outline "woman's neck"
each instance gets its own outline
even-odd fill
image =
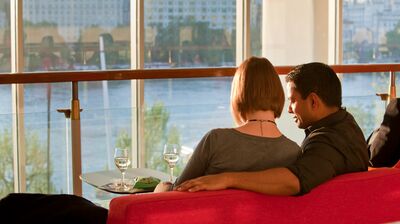
[[[269,111],[257,111],[246,114],[246,118],[244,122],[245,123],[246,123],[251,120],[256,121],[267,121],[267,120],[271,121],[275,121],[275,115],[273,111],[267,110]]]
[[[279,137],[282,135],[276,125],[274,112],[270,111],[255,111],[257,112],[253,112],[246,114],[246,119],[243,119],[243,124],[239,127],[235,129],[246,134],[264,137]]]

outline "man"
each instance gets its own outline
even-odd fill
[[[390,100],[388,105],[384,114],[383,120],[379,128],[373,131],[373,132],[368,139],[367,142],[370,154],[370,165],[375,168],[378,167],[393,167],[396,163],[400,166],[400,125],[400,98]]]
[[[188,191],[193,192],[203,190],[217,190],[229,188],[235,188],[275,195],[297,195],[307,193],[320,184],[340,174],[368,170],[368,155],[366,143],[362,132],[351,114],[341,108],[341,84],[335,72],[327,65],[320,63],[310,63],[295,67],[286,77],[289,103],[288,112],[294,115],[294,120],[299,128],[305,129],[306,136],[301,146],[303,154],[292,165],[255,172],[234,172],[205,176],[187,181],[177,187],[177,191]]]

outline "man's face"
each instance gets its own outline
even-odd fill
[[[312,107],[312,103],[308,96],[306,99],[302,99],[302,98],[300,94],[296,89],[296,85],[292,82],[288,82],[287,85],[288,98],[289,102],[288,111],[289,113],[294,115],[293,118],[298,127],[304,129],[311,125],[313,120],[312,118],[313,116]]]

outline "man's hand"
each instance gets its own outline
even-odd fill
[[[170,182],[160,182],[156,187],[154,190],[155,193],[165,192],[170,191],[170,189],[172,185],[172,183]]]
[[[300,191],[300,183],[298,178],[291,171],[286,168],[273,168],[262,171],[248,172],[236,172],[224,173],[213,175],[204,176],[189,180],[184,182],[175,188],[175,190],[193,192],[205,190],[221,190],[229,188],[233,188],[246,190],[273,195],[297,195]]]
[[[220,190],[227,189],[229,186],[229,174],[227,173],[220,173],[222,174],[210,175],[204,176],[189,180],[184,182],[175,188],[176,190],[181,191],[185,191],[194,192],[206,190]]]

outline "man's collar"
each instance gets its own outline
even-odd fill
[[[312,131],[322,127],[327,127],[339,122],[342,120],[343,120],[347,113],[345,108],[340,108],[338,111],[333,113],[322,119],[318,121],[317,121],[305,129],[305,133],[307,137]]]

